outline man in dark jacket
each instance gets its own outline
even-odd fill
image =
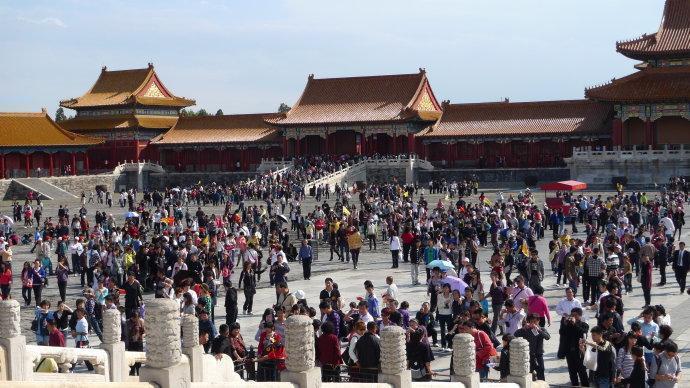
[[[589,381],[587,375],[583,362],[579,347],[580,340],[585,338],[589,329],[589,325],[581,320],[583,309],[576,307],[571,310],[569,317],[564,319],[559,330],[561,346],[558,348],[563,350],[567,362],[571,385],[576,386],[588,386]]]
[[[592,346],[592,351],[596,351],[597,355],[597,365],[596,370],[590,371],[589,381],[598,387],[609,387],[613,384],[616,373],[616,367],[615,363],[616,357],[616,352],[614,346],[608,341],[603,338],[603,330],[598,326],[591,328],[591,332],[592,341],[583,341],[580,346],[580,350],[585,351],[585,344]]]
[[[236,322],[238,314],[238,302],[237,289],[230,284],[232,283],[226,282],[225,287],[226,292],[224,305],[226,313],[226,324],[230,325],[235,322]]]
[[[545,339],[549,341],[550,335],[546,330],[546,329],[539,326],[540,317],[536,314],[529,314],[525,325],[514,333],[515,338],[524,338],[529,342],[530,360],[530,371],[536,373],[537,380],[545,380],[545,369],[543,356],[544,352],[544,348],[543,344]]]
[[[362,373],[367,374],[367,377],[372,377],[376,379],[378,376],[378,371],[380,367],[380,344],[379,339],[376,335],[377,326],[376,322],[369,322],[367,325],[367,330],[358,340],[355,346],[355,353],[358,359],[358,364],[361,369]]]
[[[672,256],[672,267],[675,273],[676,279],[680,288],[680,292],[681,294],[685,291],[687,274],[690,267],[690,250],[686,250],[685,242],[680,242],[678,246],[678,250],[675,251]]]

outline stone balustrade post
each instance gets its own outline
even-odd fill
[[[9,299],[0,301],[0,346],[4,351],[4,359],[0,361],[4,366],[5,371],[0,374],[0,381],[4,378],[10,381],[27,381],[32,379],[33,371],[32,367],[25,363],[26,355],[26,340],[25,336],[21,335],[20,322],[20,303],[15,300]]]
[[[121,314],[118,310],[108,309],[103,312],[103,327],[102,331],[103,335],[103,340],[100,347],[108,353],[109,365],[109,371],[107,374],[110,382],[120,382],[125,381],[127,374],[126,370],[127,366],[125,359],[125,343],[121,341],[122,327]]]
[[[167,388],[189,388],[191,384],[190,370],[187,365],[181,364],[182,355],[181,350],[180,325],[179,304],[173,300],[165,298],[159,298],[146,303],[146,317],[145,321],[146,341],[146,363],[140,370],[139,381],[144,382],[152,382]]]
[[[404,330],[397,326],[390,326],[382,329],[380,333],[380,350],[381,354],[380,359],[381,367],[381,371],[379,375],[378,382],[391,384],[394,388],[411,388],[411,372],[407,369],[406,346],[406,339]]]
[[[282,371],[279,378],[283,382],[290,382],[296,384],[300,388],[317,388],[321,387],[322,380],[321,369],[315,366],[315,349],[314,330],[311,318],[301,315],[293,315],[287,319],[285,332],[286,370]]]
[[[184,315],[181,320],[182,340],[182,353],[189,357],[191,382],[203,382],[203,361],[202,357],[204,353],[203,346],[200,345],[199,340],[199,322],[197,317],[193,315]]]
[[[480,384],[480,379],[479,374],[476,370],[476,350],[474,338],[471,334],[464,333],[453,336],[453,373],[451,376],[451,382],[461,382],[467,388],[479,388]]]
[[[515,338],[510,343],[510,358],[509,362],[510,366],[510,373],[507,378],[507,382],[516,384],[523,388],[530,388],[532,385],[532,375],[530,372],[530,366],[529,343],[523,338]]]

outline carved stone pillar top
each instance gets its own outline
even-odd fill
[[[181,319],[182,341],[182,346],[185,348],[191,348],[199,345],[199,321],[197,317],[189,314],[185,314]]]
[[[21,335],[20,322],[20,305],[17,300],[10,299],[6,300],[0,301],[0,338],[13,338]]]
[[[147,366],[154,368],[166,368],[179,364],[181,357],[179,304],[173,300],[165,298],[159,298],[146,303],[146,318],[145,322],[146,340],[146,348]]]
[[[303,315],[293,315],[287,319],[285,333],[286,360],[285,364],[288,371],[293,372],[303,372],[314,368],[315,362],[315,356],[314,329],[312,323],[312,319]]]
[[[381,330],[380,334],[381,364],[381,371],[383,374],[396,375],[400,374],[405,371],[407,366],[405,332],[401,327],[395,326],[389,326]]]
[[[476,354],[474,338],[469,334],[464,333],[453,336],[453,371],[455,375],[464,376],[470,376],[475,372],[476,362]]]
[[[523,338],[515,338],[510,343],[510,374],[513,376],[525,376],[530,374],[529,351],[529,343]]]
[[[102,315],[103,327],[102,333],[103,333],[103,344],[113,344],[117,343],[121,341],[121,327],[122,323],[121,318],[121,313],[117,310],[113,309],[109,309],[104,311]]]

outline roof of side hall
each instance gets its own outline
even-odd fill
[[[402,121],[410,119],[433,120],[438,117],[441,108],[432,91],[424,70],[420,69],[418,73],[408,74],[317,79],[310,75],[305,88],[299,100],[285,116],[274,119],[270,122],[279,126],[301,125],[338,124],[397,121]]]
[[[211,116],[180,117],[176,125],[167,132],[154,139],[153,143],[161,145],[190,144],[235,143],[258,142],[279,142],[279,131],[269,126],[265,121],[277,117],[281,114],[261,113],[259,114],[246,114]]]
[[[45,112],[37,113],[4,113],[0,112],[0,147],[84,147],[102,143],[102,140],[92,138],[70,132],[62,128],[48,116]]]
[[[606,124],[612,109],[607,105],[585,100],[566,100],[562,101],[473,103],[467,104],[443,104],[443,114],[439,121],[422,132],[418,136],[423,138],[428,137],[483,137],[533,135],[548,134],[592,134],[606,132]]]
[[[74,109],[113,106],[130,105],[134,104],[176,107],[187,107],[195,104],[194,100],[178,97],[167,90],[158,77],[151,63],[147,68],[111,71],[104,67],[92,88],[81,97],[64,100],[59,103],[62,107]]]

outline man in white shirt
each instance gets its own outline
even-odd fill
[[[515,331],[516,331],[522,327],[522,322],[526,316],[526,313],[521,309],[517,309],[513,300],[508,299],[505,303],[505,307],[502,311],[501,316],[499,322],[504,328],[504,333],[514,335]]]
[[[667,238],[667,239],[671,239],[675,232],[675,228],[674,224],[672,220],[668,215],[668,213],[659,221],[659,225],[660,225],[664,226],[665,230],[665,234]]]
[[[386,290],[382,296],[383,301],[394,300],[398,300],[398,289],[393,280],[393,276],[387,276],[386,281],[388,285],[388,286]]]
[[[358,304],[358,314],[359,320],[363,321],[366,325],[369,322],[373,322],[375,321],[372,315],[368,312],[368,308],[367,303],[366,301],[360,301]]]
[[[559,302],[556,307],[556,311],[558,315],[565,319],[569,317],[571,312],[573,308],[582,308],[581,302],[574,297],[574,293],[571,288],[567,288],[565,292],[567,296]]]

